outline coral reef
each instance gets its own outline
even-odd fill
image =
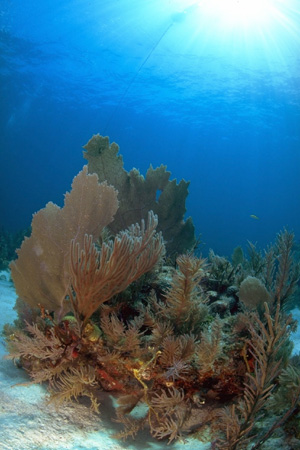
[[[49,391],[49,400],[59,408],[69,402],[86,398],[95,414],[101,413],[101,392],[107,392],[117,400],[116,419],[124,428],[115,436],[119,438],[134,438],[141,428],[146,427],[153,437],[171,442],[190,434],[200,439],[209,436],[212,449],[243,450],[251,442],[252,448],[257,449],[279,429],[292,429],[299,412],[299,360],[291,358],[290,334],[296,324],[286,312],[286,307],[295,292],[299,278],[299,264],[293,260],[293,234],[285,230],[278,234],[276,244],[262,253],[251,243],[246,257],[239,248],[231,262],[211,251],[208,260],[186,252],[178,256],[170,268],[163,259],[165,252],[162,232],[157,232],[160,220],[151,209],[157,188],[154,172],[151,168],[145,180],[135,172],[126,173],[116,144],[109,145],[108,139],[95,136],[89,143],[90,171],[99,163],[99,147],[117,163],[120,173],[110,166],[113,188],[95,174],[88,174],[86,167],[74,178],[71,191],[66,195],[63,209],[51,203],[33,216],[31,236],[25,239],[17,253],[19,258],[11,264],[12,276],[19,298],[16,305],[19,317],[15,324],[6,326],[5,331],[9,356],[28,372],[32,383],[45,383]],[[133,210],[135,200],[141,224],[128,224],[127,212]],[[181,215],[172,217],[174,240],[179,240],[178,225],[184,229]],[[117,178],[123,179],[131,193],[127,199],[121,195],[118,204],[116,188],[124,192],[124,185]],[[113,225],[127,224],[111,236],[105,229]],[[145,183],[150,183],[149,194],[151,201],[145,202]],[[157,173],[167,181],[170,175],[159,168]],[[135,195],[130,204],[128,198],[140,190],[141,196]],[[271,418],[266,423],[260,419],[267,415]],[[164,216],[158,213],[164,225]]]
[[[162,232],[166,243],[167,256],[173,257],[192,248],[195,243],[195,232],[193,223],[191,218],[184,220],[186,198],[188,194],[189,182],[182,180],[177,184],[175,179],[171,181],[170,177],[171,173],[166,170],[166,166],[162,165],[154,170],[151,164],[144,178],[136,168],[128,172],[123,167],[123,158],[118,154],[119,148],[116,143],[109,144],[109,138],[98,135],[93,136],[85,146],[84,156],[88,161],[88,169],[90,173],[97,173],[100,182],[106,181],[117,189],[120,205],[113,222],[109,223],[109,229],[114,234],[136,222],[146,219],[148,211],[152,210],[158,217],[158,230]]]

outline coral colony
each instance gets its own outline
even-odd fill
[[[284,229],[278,236],[275,244],[262,253],[251,243],[247,258],[239,246],[234,252],[230,261],[211,252],[206,260],[196,256],[196,242],[192,218],[184,219],[188,182],[171,180],[165,166],[154,169],[150,166],[144,179],[136,169],[125,172],[117,144],[109,144],[108,138],[96,135],[86,144],[84,155],[89,164],[74,178],[71,191],[66,194],[63,209],[50,202],[33,216],[31,236],[25,238],[10,267],[18,298],[16,306],[18,317],[17,323],[5,327],[9,357],[17,360],[30,376],[32,382],[46,384],[53,402],[58,408],[71,401],[85,398],[96,414],[101,412],[100,391],[107,391],[118,400],[114,418],[124,425],[117,437],[133,439],[141,428],[146,428],[153,437],[171,441],[189,435],[210,441],[213,449],[245,449],[251,441],[251,448],[258,449],[277,429],[293,430],[294,439],[300,435],[299,417],[300,401],[300,357],[291,357],[290,333],[296,325],[286,312],[288,303],[294,300],[300,273],[299,266],[293,259],[293,234]]]

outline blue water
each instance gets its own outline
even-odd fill
[[[137,166],[144,175],[150,163],[154,166],[166,163],[174,178],[191,180],[186,214],[193,217],[197,234],[201,233],[204,253],[211,247],[219,254],[230,255],[235,245],[247,246],[247,239],[265,247],[284,226],[295,232],[297,240],[300,235],[300,0],[270,1],[267,16],[255,22],[256,12],[250,24],[246,21],[248,13],[237,20],[232,12],[225,18],[229,8],[239,8],[244,0],[233,0],[220,12],[217,0],[204,1],[148,0],[2,0],[0,8],[1,51],[0,180],[1,186],[0,225],[13,230],[29,225],[32,214],[51,200],[62,206],[64,193],[84,163],[81,148],[95,132],[106,135],[119,144],[127,170]],[[251,219],[250,214],[258,216],[259,220]]]

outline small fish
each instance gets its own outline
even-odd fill
[[[259,217],[253,214],[250,215],[251,218],[256,220],[260,220]]]

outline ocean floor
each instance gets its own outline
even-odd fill
[[[12,361],[4,359],[6,352],[4,340],[1,336],[0,341],[0,450],[90,450],[158,450],[167,448],[166,442],[157,442],[146,434],[139,433],[135,441],[129,440],[123,443],[111,437],[118,429],[118,424],[115,424],[108,418],[114,416],[110,397],[106,394],[102,402],[101,417],[90,412],[89,408],[82,404],[75,404],[62,408],[58,413],[53,406],[47,404],[47,391],[43,386],[39,385],[24,386],[29,380],[24,371],[16,367]],[[5,323],[12,323],[17,316],[13,308],[16,297],[13,285],[9,280],[9,273],[0,271],[0,330]],[[208,450],[211,446],[189,438],[185,443],[177,442],[169,446],[173,450]],[[294,353],[298,353],[300,349],[300,329],[292,336],[295,343]],[[293,315],[300,322],[300,310],[294,310]]]

